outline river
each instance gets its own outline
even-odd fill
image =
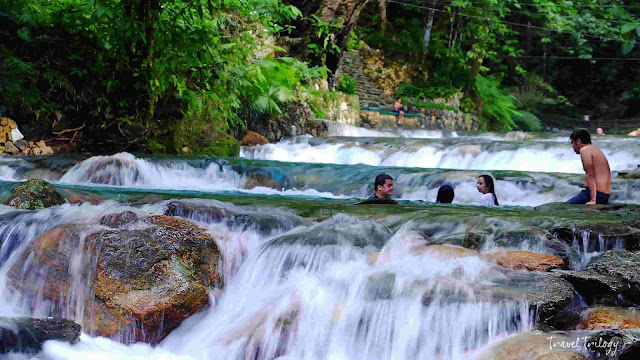
[[[567,134],[540,134],[530,140],[516,140],[504,134],[397,130],[378,131],[336,125],[326,139],[302,136],[263,146],[244,148],[237,159],[181,156],[157,156],[123,153],[108,156],[60,155],[45,157],[0,158],[0,199],[5,199],[16,183],[32,178],[45,178],[68,197],[73,193],[80,201],[29,212],[0,204],[0,316],[67,317],[83,323],[83,296],[77,295],[62,306],[54,301],[25,295],[10,288],[9,269],[28,265],[16,263],[40,234],[58,225],[73,223],[100,229],[99,220],[105,215],[129,210],[141,215],[165,214],[173,200],[230,211],[236,215],[221,220],[195,214],[183,215],[213,236],[222,255],[224,289],[210,292],[210,306],[187,319],[157,346],[133,342],[125,332],[107,339],[84,334],[76,346],[49,340],[37,359],[434,359],[469,359],[502,339],[534,329],[537,321],[525,301],[484,301],[477,286],[493,287],[516,276],[479,256],[449,256],[428,252],[417,256],[412,249],[429,241],[467,245],[469,232],[484,234],[475,248],[485,253],[497,247],[553,253],[531,229],[549,229],[573,221],[593,221],[592,215],[564,210],[552,215],[532,208],[551,202],[563,202],[580,190],[584,181],[579,157],[573,152]],[[606,136],[593,140],[606,154],[614,172],[612,202],[620,204],[640,204],[640,181],[621,178],[617,173],[636,169],[640,163],[640,139]],[[385,172],[395,179],[394,197],[401,203],[398,211],[379,206],[368,207],[352,205],[371,194],[375,175]],[[624,248],[622,243],[605,245],[603,240],[575,232],[571,269],[583,269],[590,259],[611,248]],[[496,178],[496,193],[502,206],[497,210],[476,207],[480,197],[475,185],[477,176],[487,173]],[[446,183],[455,187],[454,205],[434,205],[437,188]],[[72,294],[86,294],[92,282],[78,274]],[[43,288],[48,279],[34,275],[28,278],[33,289]],[[15,353],[10,359],[31,358]],[[602,244],[594,252],[591,241]]]

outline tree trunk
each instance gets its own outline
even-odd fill
[[[427,54],[429,42],[430,42],[431,32],[435,15],[436,9],[437,0],[424,0],[423,3],[425,7],[422,14],[422,22],[424,30],[423,43],[423,51],[425,55]]]
[[[324,64],[329,71],[328,80],[329,88],[334,89],[335,87],[343,54],[346,49],[349,35],[355,25],[362,10],[369,0],[293,0],[288,3],[297,7],[302,11],[304,18],[310,18],[313,14],[326,23],[339,25],[338,29],[330,37],[330,41],[323,54],[321,54],[315,59],[309,59],[314,63],[318,63],[320,58],[325,58]],[[314,30],[309,22],[300,28],[302,38],[309,38]],[[336,46],[340,51],[334,50]]]
[[[381,30],[383,34],[384,34],[386,30],[387,20],[387,6],[386,1],[388,0],[378,0],[379,8],[381,23]]]

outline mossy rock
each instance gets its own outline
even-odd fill
[[[199,153],[206,155],[213,156],[236,157],[239,155],[241,146],[240,142],[232,138],[223,138],[225,139],[216,140],[212,141],[208,146],[200,150]]]
[[[65,198],[49,183],[43,180],[34,179],[26,182],[22,183],[13,189],[9,198],[6,203],[7,205],[30,210],[46,208],[57,205],[65,204]]]

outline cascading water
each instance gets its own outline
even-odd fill
[[[564,137],[544,136],[533,141],[512,141],[501,135],[398,130],[372,130],[337,126],[329,139],[302,137],[260,147],[242,148],[243,159],[225,159],[135,156],[127,153],[78,159],[61,157],[29,158],[0,162],[0,197],[6,197],[15,183],[45,172],[59,189],[100,194],[119,201],[101,199],[99,204],[67,204],[30,212],[0,205],[0,316],[63,316],[82,323],[85,331],[77,345],[48,340],[39,359],[268,359],[470,359],[503,338],[529,331],[536,326],[529,303],[518,296],[525,281],[536,286],[541,278],[524,270],[505,269],[479,251],[468,254],[429,251],[428,244],[452,243],[486,251],[500,248],[559,253],[571,246],[526,223],[530,216],[547,216],[536,224],[553,222],[548,214],[520,208],[487,209],[431,204],[440,184],[455,185],[455,204],[477,204],[476,177],[487,170],[496,178],[496,188],[501,204],[533,206],[566,199],[578,191],[583,183],[581,164]],[[134,344],[136,327],[127,326],[108,338],[88,336],[95,320],[84,315],[92,292],[99,248],[86,251],[88,237],[105,228],[99,219],[126,210],[142,216],[163,214],[190,220],[214,239],[221,255],[220,274],[225,287],[209,290],[209,306],[184,321],[157,345]],[[60,244],[59,253],[68,254],[68,268],[53,269],[72,279],[65,298],[50,298],[46,291],[52,272],[37,266],[30,248],[39,236],[58,225],[81,228],[78,238]],[[335,200],[367,197],[371,193],[373,177],[382,171],[395,177],[395,197],[406,202],[395,208],[356,206],[352,200]],[[628,170],[637,166],[637,140],[598,138],[614,170]],[[623,245],[580,233],[574,238],[573,251],[579,255],[569,264],[573,270],[583,269],[592,257]],[[612,200],[621,203],[640,203],[639,183],[614,176]],[[304,208],[315,201],[330,209]],[[352,215],[336,213],[336,202]],[[204,199],[210,196],[226,196],[226,200]],[[143,228],[142,224],[132,224],[127,230]],[[520,214],[503,220],[508,212]],[[242,203],[234,206],[228,197]]]

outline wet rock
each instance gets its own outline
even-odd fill
[[[58,180],[63,176],[59,172],[48,169],[35,169],[27,172],[23,177],[28,180],[37,179],[48,181],[54,181]]]
[[[13,189],[9,198],[6,203],[7,205],[30,210],[45,208],[65,203],[65,199],[52,185],[45,181],[41,180],[29,180],[29,181],[22,183]]]
[[[553,341],[557,344],[564,342],[570,343],[576,340],[563,333],[546,333],[535,331],[521,334],[515,336],[507,339],[493,346],[475,359],[478,360],[527,360],[534,359],[557,352],[565,352],[566,349],[559,347],[550,346],[550,337],[553,337]]]
[[[559,277],[553,274],[539,273],[529,273],[516,271],[511,273],[503,280],[494,281],[488,289],[496,296],[501,296],[516,300],[526,301],[535,311],[541,324],[550,323],[554,323],[554,316],[571,304],[575,296],[574,289],[571,284]]]
[[[561,351],[547,354],[538,357],[534,360],[589,360],[586,356],[578,352],[566,351]]]
[[[640,250],[640,227],[634,224],[608,223],[601,224],[591,224],[587,226],[579,226],[572,228],[561,227],[552,229],[559,239],[569,244],[573,243],[574,237],[578,236],[580,239],[584,236],[588,236],[590,240],[590,248],[586,250],[591,252],[598,251],[612,250],[617,244],[621,242],[627,250]],[[601,249],[601,242],[605,247]],[[602,242],[599,240],[602,236]]]
[[[252,146],[269,144],[269,140],[265,137],[253,131],[247,131],[246,135],[242,138],[242,145],[245,146]]]
[[[221,261],[220,254],[213,237],[189,221],[161,215],[139,218],[136,230],[118,229],[95,231],[95,226],[80,224],[60,225],[39,236],[9,271],[9,288],[24,295],[25,301],[35,302],[39,297],[51,301],[52,315],[74,318],[83,318],[84,331],[92,335],[114,337],[123,342],[143,341],[156,344],[189,316],[208,304],[208,289],[222,286],[219,268]],[[105,224],[119,226],[135,218],[131,213],[124,213],[102,219]],[[77,309],[84,309],[83,314],[76,313]]]
[[[29,149],[29,145],[27,141],[23,139],[17,140],[14,137],[14,145],[21,151],[27,150]]]
[[[390,238],[392,234],[389,229],[372,220],[361,220],[355,217],[340,214],[314,225],[302,228],[295,229],[272,239],[266,246],[269,247],[283,245],[290,245],[295,244],[311,246],[328,246],[332,245],[347,246],[353,246],[363,248],[371,248],[381,249]]]
[[[613,359],[626,360],[636,359],[640,358],[640,334],[636,332],[632,332],[627,330],[603,330],[591,334],[586,341],[586,346],[589,351],[595,358],[605,360]]]
[[[209,223],[215,222],[219,222],[234,215],[234,212],[224,208],[181,201],[172,201],[167,204],[163,214],[170,216],[178,216]]]
[[[371,301],[376,300],[382,300],[391,299],[393,292],[395,284],[396,276],[394,273],[386,272],[378,273],[371,275],[368,279],[364,289],[364,298]]]
[[[613,305],[622,304],[626,301],[636,304],[640,302],[640,273],[637,272],[640,267],[640,253],[621,251],[607,251],[606,253],[592,260],[590,264],[582,271],[568,271],[562,272],[562,277],[571,282],[576,289],[589,304]]]
[[[613,328],[622,329],[640,329],[640,310],[633,308],[603,307],[596,308],[587,310],[578,326],[578,329],[591,330],[609,329]]]
[[[110,214],[103,217],[100,221],[101,224],[109,227],[116,228],[120,228],[128,224],[135,222],[139,220],[139,218],[137,214],[131,211],[125,211],[121,213]]]
[[[264,234],[270,234],[276,231],[286,231],[301,225],[308,224],[308,221],[294,214],[283,211],[278,212],[271,209],[263,211],[259,210],[242,212],[241,208],[231,210],[221,206],[217,207],[213,205],[193,203],[184,201],[170,201],[164,211],[165,215],[185,217],[192,220],[210,223],[215,223],[224,222],[230,227],[239,230],[245,230],[252,229]]]
[[[460,246],[447,244],[435,244],[433,245],[414,247],[411,249],[411,253],[415,255],[420,255],[427,254],[445,260],[463,257],[474,256],[480,256],[480,253],[474,250],[468,249]]]
[[[56,318],[37,319],[33,318],[14,318],[0,317],[0,354],[11,352],[31,353],[40,352],[43,342],[49,340],[55,340],[67,342],[73,344],[78,342],[81,330],[81,326],[71,320]]]
[[[553,269],[564,267],[564,261],[560,258],[554,255],[538,253],[527,251],[507,251],[494,254],[486,254],[484,258],[493,258],[500,265],[504,267],[516,270],[525,269],[531,271],[549,271]]]

